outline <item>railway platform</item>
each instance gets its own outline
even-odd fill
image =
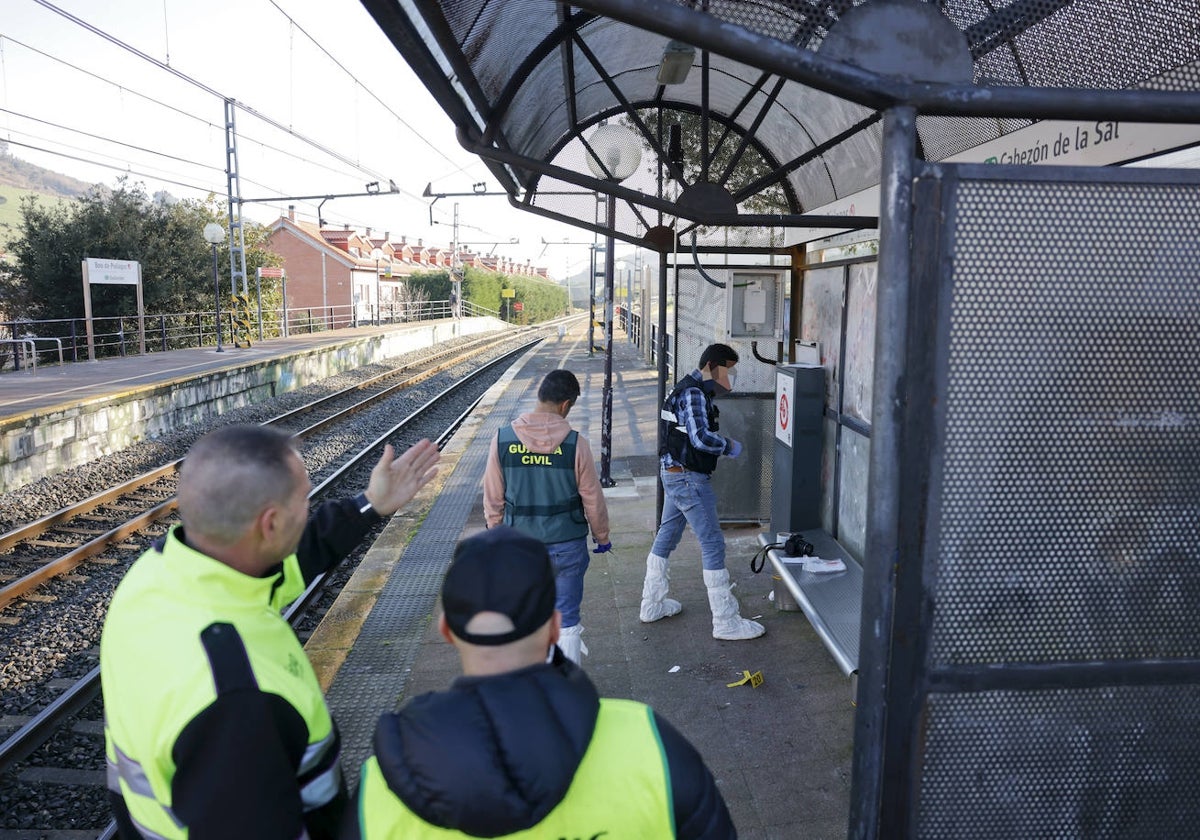
[[[614,345],[611,473],[617,485],[606,490],[614,551],[591,557],[581,613],[589,652],[583,665],[603,695],[646,701],[691,739],[713,771],[742,838],[837,840],[846,837],[854,712],[851,685],[803,613],[778,611],[770,597],[774,585],[769,570],[753,575],[748,563],[759,547],[759,527],[727,529],[727,561],[743,615],[763,622],[768,634],[754,641],[714,641],[696,540],[689,530],[672,558],[672,595],[685,605],[681,615],[646,626],[637,620],[644,564],[654,534],[657,482],[657,374],[619,332]],[[343,736],[343,765],[354,786],[378,716],[417,694],[445,687],[459,672],[457,656],[436,632],[438,590],[456,542],[484,527],[481,483],[488,445],[497,427],[536,404],[536,387],[547,371],[564,366],[578,374],[583,391],[569,418],[589,439],[599,458],[604,354],[589,353],[586,321],[534,348],[496,384],[444,448],[439,475],[406,510],[392,518],[306,646]],[[87,405],[111,405],[132,394],[180,392],[201,382],[213,383],[259,365],[285,375],[296,362],[318,354],[341,354],[346,365],[363,353],[389,353],[401,330],[421,328],[419,324],[290,337],[218,355],[210,348],[40,368],[35,376],[20,371],[0,376],[0,426],[36,428],[45,418],[77,411]],[[746,672],[763,676],[760,685],[737,684]],[[500,325],[481,324],[464,328],[483,333]],[[128,418],[124,424],[143,436],[147,431]]]
[[[285,393],[352,368],[462,337],[502,329],[507,325],[493,317],[470,317],[351,328],[272,339],[241,348],[204,347],[47,365],[0,374],[0,492],[4,492],[164,434],[216,417],[223,412]]]
[[[697,542],[689,531],[672,558],[672,595],[685,605],[681,615],[645,626],[638,617],[645,558],[653,539],[656,511],[656,457],[657,377],[631,344],[614,341],[611,475],[618,483],[606,491],[614,552],[593,557],[586,579],[581,621],[589,653],[583,665],[603,695],[633,698],[650,704],[695,743],[716,777],[742,838],[845,838],[847,827],[854,710],[851,685],[802,613],[778,611],[770,597],[771,573],[752,574],[748,563],[759,547],[757,528],[727,529],[727,561],[744,616],[758,618],[768,630],[763,638],[738,642],[713,640]],[[599,458],[604,355],[588,353],[585,324],[560,340],[546,340],[490,390],[472,416],[445,447],[439,476],[406,511],[393,518],[307,645],[342,733],[345,769],[355,785],[379,714],[422,692],[444,688],[459,673],[457,656],[436,632],[437,599],[441,578],[457,541],[484,528],[481,483],[488,444],[497,427],[534,406],[537,385],[546,372],[560,366],[576,372],[583,391],[568,419],[588,437]],[[761,685],[737,684],[746,672],[762,674]]]

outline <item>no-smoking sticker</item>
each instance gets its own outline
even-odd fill
[[[788,446],[792,446],[791,414],[793,410],[792,401],[794,394],[794,381],[792,377],[782,372],[777,372],[776,379],[776,391],[777,411],[775,433],[776,438]]]

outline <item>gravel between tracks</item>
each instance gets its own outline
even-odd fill
[[[18,624],[0,624],[0,739],[15,731],[15,722],[4,717],[35,714],[74,681],[97,664],[100,633],[110,596],[125,567],[88,563],[74,574],[43,586],[37,598],[12,604],[0,615],[21,617]],[[99,489],[133,477],[186,454],[191,444],[208,430],[225,424],[261,422],[322,395],[334,393],[399,365],[416,363],[434,354],[431,348],[335,376],[263,403],[229,412],[216,421],[183,429],[0,496],[0,531],[8,530],[94,494]],[[47,797],[47,788],[17,780],[11,774],[0,778],[0,829],[102,828],[109,816],[102,788],[51,786],[64,795]],[[103,768],[102,743],[94,733],[60,732],[24,765],[71,768]],[[354,441],[342,441],[336,433],[326,442],[301,447],[315,481],[332,464],[343,461]],[[379,428],[379,433],[429,399],[436,386],[422,383],[396,399],[403,403],[388,416],[360,421]],[[298,625],[298,633],[305,639],[358,561],[354,555],[331,576],[330,586],[307,619]],[[134,540],[146,546],[165,531],[172,520],[166,520]],[[455,380],[464,377],[475,365],[467,364],[447,373]],[[452,419],[465,408],[465,404],[444,409]],[[471,339],[440,343],[437,352]],[[99,721],[100,703],[91,706],[89,714]],[[529,340],[514,337],[507,349]],[[98,722],[83,725],[98,730]],[[412,442],[397,440],[398,447]]]

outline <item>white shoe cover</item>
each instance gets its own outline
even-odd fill
[[[725,640],[745,640],[759,637],[765,633],[765,628],[757,622],[740,617],[739,605],[732,593],[727,568],[718,570],[704,570],[703,573],[713,618],[713,638]]]
[[[669,586],[669,566],[668,559],[650,553],[647,558],[646,570],[639,616],[641,622],[648,623],[679,614],[682,608],[680,602],[666,597]]]

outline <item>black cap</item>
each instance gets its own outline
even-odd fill
[[[544,625],[551,617],[555,608],[555,576],[546,546],[540,541],[510,527],[498,526],[461,541],[458,545],[442,585],[442,602],[447,623],[454,635],[471,644],[489,646],[503,645],[526,637]],[[509,633],[480,635],[468,632],[465,627],[480,612],[498,612],[508,617],[516,628]]]

